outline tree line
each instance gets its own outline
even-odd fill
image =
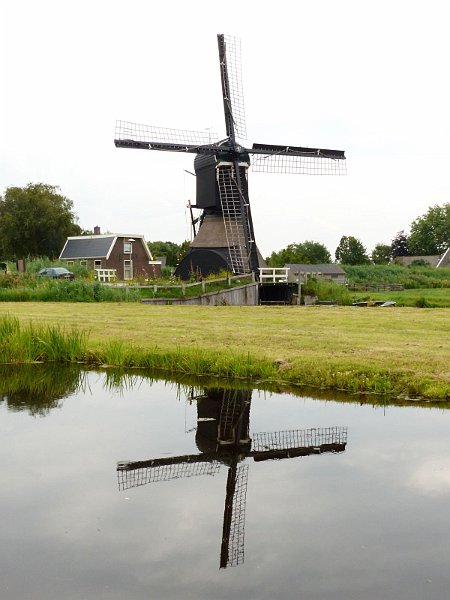
[[[67,237],[91,233],[81,228],[72,201],[61,194],[59,187],[42,183],[30,184],[24,187],[8,187],[0,200],[0,258],[12,260],[23,257],[46,256],[50,258],[58,257]],[[421,256],[442,254],[450,244],[450,203],[430,206],[425,214],[417,218],[411,223],[409,236],[404,230],[399,232],[390,243],[378,243],[370,255],[360,240],[353,236],[342,236],[334,254],[334,261],[344,264],[385,264],[397,256]],[[266,260],[269,266],[276,267],[291,263],[303,263],[316,264],[331,263],[333,259],[327,248],[319,242],[308,240],[303,242],[290,244],[285,248],[271,253]],[[166,256],[166,265],[175,267],[188,249],[189,241],[178,244],[173,242],[156,241],[147,243],[153,256]]]
[[[336,262],[349,265],[370,264],[386,264],[395,258],[401,256],[419,256],[441,255],[450,245],[450,203],[431,206],[424,215],[418,217],[411,223],[409,236],[402,230],[388,243],[377,243],[370,255],[360,240],[353,236],[342,236],[335,252],[335,258]],[[318,242],[308,241],[298,244],[292,244],[277,252],[273,252],[266,260],[270,267],[279,267],[290,263],[297,264],[303,264],[332,263],[331,256],[326,247]]]

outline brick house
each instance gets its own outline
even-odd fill
[[[69,264],[81,264],[92,270],[114,270],[116,279],[123,281],[135,278],[142,278],[146,279],[161,276],[161,261],[154,261],[143,235],[137,234],[119,234],[115,233],[101,234],[100,228],[96,227],[93,235],[89,235],[68,237],[59,258]]]

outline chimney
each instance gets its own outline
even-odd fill
[[[100,235],[101,233],[100,227],[98,225],[94,227],[94,235]]]

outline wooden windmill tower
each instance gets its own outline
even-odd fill
[[[195,272],[205,276],[223,269],[236,274],[257,273],[263,262],[256,245],[248,191],[248,172],[251,154],[253,171],[280,173],[321,174],[345,174],[345,155],[343,151],[280,145],[255,144],[249,149],[239,143],[237,139],[246,139],[246,131],[241,72],[240,41],[236,38],[218,34],[219,58],[226,132],[226,139],[219,140],[209,132],[196,132],[154,127],[122,121],[116,123],[115,143],[116,147],[193,153],[197,155],[194,161],[194,168],[197,179],[195,208],[201,209],[200,226],[187,254],[178,266],[176,274],[185,279]]]
[[[273,459],[281,459],[329,452],[336,453],[345,451],[347,439],[347,427],[318,428],[254,434],[251,440],[249,433],[251,390],[223,390],[207,389],[203,395],[196,397],[198,418],[196,440],[200,454],[166,457],[134,462],[122,461],[117,464],[119,490],[123,490],[144,485],[149,483],[208,474],[215,475],[223,464],[228,468],[220,556],[220,568],[242,564],[244,560],[245,515],[248,473],[249,464],[244,460],[251,457],[255,462]]]

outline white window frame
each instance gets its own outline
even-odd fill
[[[130,259],[125,259],[124,261],[123,268],[124,280],[132,280],[133,278],[133,261]]]

